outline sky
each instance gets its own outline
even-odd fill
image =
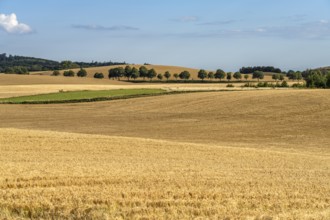
[[[227,71],[236,71],[243,66],[271,65],[284,69],[302,70],[315,67],[330,66],[330,0],[165,0],[99,0],[95,1],[87,0],[0,0],[0,53],[29,56],[51,59],[59,61],[65,60],[82,61],[114,61],[141,64],[145,63],[182,66],[213,70],[221,68]]]

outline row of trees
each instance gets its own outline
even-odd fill
[[[286,75],[290,80],[297,80],[299,81],[303,79],[302,72],[298,71],[289,70]]]
[[[231,78],[235,78],[237,80],[241,80],[243,77],[246,81],[247,80],[251,77],[247,74],[244,74],[244,77],[241,72],[237,72],[233,73],[229,72],[227,73],[220,69],[218,69],[215,73],[213,72],[207,72],[206,70],[202,69],[198,72],[198,78],[203,80],[204,82],[204,79],[219,79],[221,82],[223,79],[227,79],[229,81],[233,79]],[[254,73],[253,71],[252,77],[253,79],[257,79],[259,80],[264,78],[264,73],[260,71],[255,71]]]
[[[76,74],[73,70],[68,70],[63,72],[63,76],[68,77],[74,77],[76,75],[79,77],[86,77],[87,75],[87,71],[85,69],[81,68]],[[52,75],[55,76],[59,76],[60,74],[61,73],[57,70],[53,71]]]
[[[282,73],[282,70],[280,68],[276,68],[272,66],[257,66],[253,67],[242,67],[239,71],[240,73],[245,74],[251,74],[257,71],[266,72],[278,73]]]
[[[147,69],[144,65],[139,68],[127,66],[125,68],[121,67],[114,68],[109,70],[108,79],[117,79],[119,80],[123,77],[127,78],[128,81],[132,79],[136,80],[136,79],[140,77],[144,79],[148,78],[149,80],[153,80],[155,78],[162,81],[165,77],[168,81],[172,76],[172,75],[168,70],[163,74],[157,73],[155,69]],[[304,79],[306,82],[306,86],[310,88],[330,88],[330,70],[307,70],[303,72],[299,72],[289,71],[287,75],[289,79],[298,80],[298,81]],[[240,81],[243,77],[246,81],[250,78],[250,74],[243,74],[239,72],[233,73],[227,73],[220,69],[215,72],[208,72],[202,69],[198,73],[198,78],[202,80],[206,79],[217,79],[221,80],[225,79],[229,81],[233,78]],[[87,77],[87,71],[82,68],[76,73],[72,70],[64,71],[63,76],[70,77],[74,77],[75,75],[79,77]],[[188,80],[191,78],[191,74],[187,71],[182,71],[180,74],[176,73],[173,76],[176,79]],[[260,71],[256,71],[252,73],[252,79],[264,79],[264,72]],[[283,74],[276,73],[272,75],[272,79],[276,81],[280,80],[281,82],[285,79]],[[95,73],[93,78],[104,78],[103,73]],[[56,70],[53,73],[54,76],[60,75],[60,72]],[[25,70],[19,70],[23,72]]]
[[[6,67],[2,72],[6,73],[7,74],[29,74],[29,70],[27,68],[19,66],[15,66],[13,67]]]
[[[170,77],[171,78],[172,74],[168,71],[167,71],[163,74],[159,73],[154,69],[148,69],[144,66],[141,66],[139,69],[135,67],[126,66],[125,68],[121,67],[114,68],[109,70],[108,78],[111,79],[116,79],[120,80],[123,76],[124,77],[129,81],[130,79],[134,79],[135,80],[141,77],[144,81],[147,77],[150,81],[151,80],[157,77],[160,81],[161,80],[165,77],[168,81]],[[190,79],[191,75],[188,71],[182,71],[180,74],[176,73],[172,76],[176,79],[180,78],[181,79],[186,80]]]
[[[109,79],[116,79],[120,80],[121,78],[125,77],[128,81],[132,79],[136,80],[138,78],[143,78],[143,80],[147,79],[151,80],[155,78],[162,80],[165,78],[168,80],[172,77],[172,75],[168,70],[163,74],[160,73],[158,74],[155,69],[147,69],[144,65],[139,68],[127,66],[125,68],[121,67],[114,68],[109,70],[109,76],[108,74]],[[243,78],[247,80],[251,77],[248,75],[243,76],[240,72],[232,73],[227,73],[220,69],[215,72],[208,72],[205,70],[201,69],[198,73],[197,77],[203,81],[207,78],[208,79],[219,79],[221,82],[224,78],[229,81],[233,79],[240,80]],[[173,76],[175,79],[188,80],[192,77],[189,71],[183,71],[180,73],[174,73]],[[260,71],[255,71],[252,75],[253,80],[254,78],[259,80],[264,78],[264,73]]]
[[[155,69],[147,69],[144,65],[139,68],[127,66],[125,68],[121,67],[114,68],[109,70],[108,79],[116,79],[120,80],[124,77],[129,81],[132,79],[136,80],[141,77],[144,81],[147,77],[147,79],[152,80],[155,78],[162,81],[165,77],[168,81],[172,77],[172,74],[168,71],[163,74],[157,73]],[[202,69],[198,73],[198,78],[204,81],[204,79],[219,79],[221,82],[224,78],[229,81],[233,79],[240,80],[243,78],[247,81],[251,76],[247,74],[242,75],[240,72],[232,73],[231,72],[227,73],[220,69],[215,72],[208,72]],[[79,77],[87,77],[87,71],[82,68],[76,73],[72,70],[64,71],[63,76],[69,77],[73,77],[76,75]],[[177,73],[173,74],[173,77],[177,80],[179,79],[184,80],[188,80],[192,77],[189,71],[182,71],[181,73]],[[264,78],[264,73],[260,71],[255,71],[252,75],[252,79],[257,79],[259,80]],[[93,78],[104,78],[103,73],[95,73]],[[54,76],[60,75],[60,72],[56,70],[53,73]]]

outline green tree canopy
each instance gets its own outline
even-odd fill
[[[104,78],[104,74],[102,73],[97,72],[97,73],[94,74],[94,78],[99,79],[103,79]]]
[[[207,79],[211,79],[211,80],[215,78],[215,76],[214,72],[209,72],[207,77],[209,78]]]
[[[242,78],[242,76],[240,72],[235,72],[233,76],[236,80],[241,80]]]
[[[191,76],[189,72],[188,71],[184,71],[179,74],[180,79],[188,80],[190,77]]]
[[[77,73],[77,76],[80,77],[86,77],[87,75],[87,71],[86,70],[81,68]]]
[[[67,70],[69,71],[64,71],[63,76],[68,77],[74,77],[75,76],[75,72],[71,70]]]
[[[204,81],[205,78],[207,78],[208,74],[204,69],[201,69],[198,73],[198,78],[202,79]]]
[[[260,79],[264,79],[264,73],[260,71],[256,71],[253,73],[253,77],[251,78],[256,79],[258,79],[259,82]]]
[[[171,73],[168,71],[166,71],[164,75],[164,76],[168,81],[171,76]]]
[[[148,76],[147,77],[151,80],[158,75],[157,74],[157,73],[155,69],[150,69],[148,72]]]
[[[220,81],[226,77],[226,73],[221,69],[218,69],[215,74],[215,78],[220,80]]]
[[[163,75],[161,73],[157,75],[157,77],[160,81],[161,80],[163,79]]]
[[[148,75],[148,70],[145,66],[141,66],[139,69],[140,78],[141,77],[143,77],[144,80]]]
[[[227,79],[229,82],[232,78],[232,74],[233,73],[229,72],[227,74]]]

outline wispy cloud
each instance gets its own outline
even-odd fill
[[[4,14],[0,14],[0,28],[7,32],[7,33],[16,34],[24,34],[33,32],[32,28],[29,25],[22,23],[19,22],[15,13],[13,13],[8,15]]]
[[[185,16],[175,19],[174,20],[174,21],[179,22],[187,23],[188,22],[196,22],[200,20],[198,16]]]
[[[330,37],[330,24],[328,20],[322,19],[322,20],[310,22],[301,23],[296,25],[286,26],[261,27],[260,29],[264,30],[264,31],[260,33],[265,36],[272,36],[286,38],[293,38],[314,39],[326,39]]]
[[[272,37],[290,39],[304,39],[315,40],[330,39],[330,22],[325,19],[320,20],[312,22],[300,23],[295,25],[285,26],[264,26],[247,28],[235,29],[220,29],[209,31],[186,33],[179,34],[179,36],[184,37],[194,37],[217,38],[235,38],[258,37]]]
[[[306,14],[297,14],[293,15],[287,16],[280,18],[283,19],[288,22],[301,22],[305,21],[308,17],[308,15]]]
[[[73,28],[80,29],[90,30],[101,31],[136,31],[140,29],[135,27],[122,25],[108,26],[110,27],[99,25],[72,25]]]
[[[223,21],[219,21],[207,22],[200,23],[197,25],[210,26],[218,26],[232,24],[237,22],[237,20],[227,20]]]

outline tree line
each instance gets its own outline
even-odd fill
[[[266,72],[278,73],[282,73],[282,70],[280,68],[276,68],[272,66],[257,66],[253,67],[242,67],[239,71],[240,73],[245,74],[251,74],[257,71]]]
[[[38,71],[64,70],[69,69],[80,68],[97,67],[104,66],[121,65],[125,65],[127,62],[111,62],[113,61],[105,62],[76,62],[68,61],[70,60],[60,62],[56,61],[38,58],[33,57],[19,56],[8,55],[5,53],[0,54],[0,73],[15,74],[28,74],[29,72]]]
[[[173,75],[168,70],[164,73],[159,73],[153,68],[149,70],[146,66],[142,66],[138,68],[127,65],[126,67],[118,67],[109,69],[108,74],[108,79],[115,79],[120,80],[124,77],[127,81],[134,80],[140,78],[145,81],[147,79],[151,81],[156,78],[159,80],[163,80],[164,78],[168,81],[172,76],[176,80],[180,79],[181,80],[187,80],[191,79],[191,73],[185,70],[179,73],[174,73]],[[250,77],[250,75],[248,74],[243,75],[239,72],[232,73],[230,72],[227,73],[221,69],[219,69],[214,72],[208,72],[202,68],[198,73],[197,77],[203,81],[207,79],[211,80],[214,79],[231,81],[233,78],[237,80],[242,80],[243,77],[247,81]],[[68,70],[63,72],[63,76],[69,77],[73,77],[76,75],[79,77],[87,77],[87,71],[82,68],[76,73],[72,70]],[[260,71],[255,71],[251,76],[251,78],[261,80],[259,79],[264,79],[264,73]],[[94,74],[94,78],[104,78],[104,74],[98,72]],[[56,76],[60,75],[60,73],[57,69],[52,75]],[[278,78],[283,81],[282,75]]]
[[[172,76],[172,74],[168,71],[167,70],[164,74],[160,73],[156,73],[158,72],[153,68],[149,70],[146,66],[142,66],[139,68],[127,66],[125,68],[121,67],[114,68],[109,70],[108,73],[108,78],[111,79],[116,79],[121,80],[121,78],[126,78],[129,82],[132,78],[133,79],[135,80],[139,78],[143,78],[143,80],[148,79],[151,81],[155,78],[159,80],[163,80],[165,77],[168,81]],[[174,73],[173,76],[176,79],[181,78],[179,79],[185,80],[189,80],[191,76],[190,72],[188,71],[183,71],[180,73]]]
[[[120,80],[125,77],[127,81],[134,80],[141,78],[145,81],[147,79],[151,81],[155,78],[161,81],[165,78],[168,81],[172,76],[176,80],[180,79],[183,80],[187,80],[191,79],[191,75],[189,71],[183,71],[180,73],[175,73],[172,75],[168,70],[163,74],[158,72],[153,68],[149,70],[146,66],[142,66],[138,68],[127,65],[126,67],[119,67],[113,68],[108,70],[108,79],[114,79]],[[285,75],[291,80],[297,80],[298,82],[301,80],[305,80],[306,84],[300,86],[305,86],[309,88],[330,88],[330,70],[324,69],[319,69],[317,70],[307,70],[302,72],[298,71],[294,71],[290,70],[286,74],[276,73],[272,74],[272,79],[277,82],[282,81],[281,87],[287,87],[287,83],[285,80]],[[207,79],[211,80],[214,79],[231,81],[233,78],[237,80],[249,80],[250,78],[260,80],[264,79],[265,73],[261,71],[255,71],[251,74],[243,74],[240,72],[234,72],[236,73],[229,72],[227,73],[221,69],[219,69],[214,72],[201,69],[198,73],[197,77],[203,81]],[[71,70],[64,71],[63,75],[67,77],[73,77],[76,75],[79,77],[87,77],[87,71],[82,68],[76,73]],[[98,72],[94,74],[94,78],[98,78],[101,79],[105,78],[104,73]],[[54,76],[60,75],[60,72],[57,70],[53,72]],[[300,87],[298,83],[296,87]]]

